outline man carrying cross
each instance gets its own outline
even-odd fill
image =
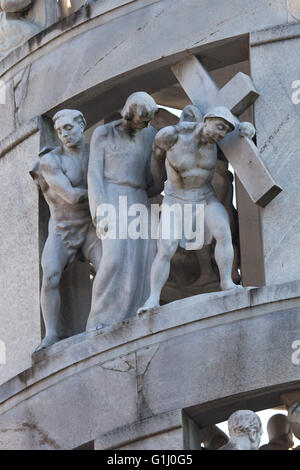
[[[249,123],[236,124],[236,120],[230,111],[224,107],[216,107],[204,116],[203,122],[181,122],[177,125],[164,128],[155,137],[152,161],[152,173],[157,181],[161,174],[161,183],[165,176],[163,165],[165,165],[167,180],[165,184],[165,195],[162,210],[160,230],[158,245],[158,252],[153,264],[151,274],[151,293],[149,298],[138,313],[143,313],[159,306],[160,295],[163,287],[169,277],[171,260],[182,241],[175,232],[175,229],[171,230],[169,239],[163,237],[163,225],[165,221],[165,215],[173,204],[179,204],[183,209],[186,204],[196,205],[201,203],[204,207],[204,244],[210,244],[214,238],[216,242],[215,257],[220,273],[220,285],[222,290],[226,290],[239,287],[232,281],[233,249],[229,217],[225,208],[219,201],[211,184],[212,179],[217,160],[217,143],[238,126],[240,135],[251,138],[255,135],[254,127]]]
[[[254,127],[249,123],[240,123],[237,117],[253,104],[258,96],[250,77],[242,73],[238,73],[220,90],[198,59],[193,54],[170,68],[191,101],[205,117],[203,123],[188,123],[166,128],[158,133],[155,140],[152,164],[152,174],[160,172],[164,180],[168,179],[165,188],[165,203],[170,204],[171,200],[182,205],[189,203],[204,203],[204,243],[208,243],[214,237],[216,241],[215,257],[220,271],[221,289],[235,288],[231,275],[233,252],[228,216],[225,209],[217,199],[211,185],[211,181],[217,158],[217,143],[227,160],[233,167],[239,179],[253,202],[263,208],[274,199],[282,190],[274,180],[260,157],[259,152],[252,139],[255,133]],[[160,233],[158,252],[152,268],[151,283],[151,295],[143,307],[139,309],[139,313],[146,312],[159,305],[160,292],[169,275],[170,261],[180,242],[174,235],[172,240],[163,240]],[[164,169],[164,158],[167,164]]]

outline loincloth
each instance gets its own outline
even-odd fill
[[[177,229],[178,231],[174,238],[179,240],[179,246],[187,250],[200,250],[203,246],[212,242],[212,236],[205,223],[205,219],[204,215],[205,211],[205,207],[210,201],[217,200],[216,194],[212,186],[210,185],[204,190],[195,189],[183,190],[170,188],[167,181],[164,191],[165,193],[163,204],[169,207],[176,205],[180,206],[179,216],[174,216],[174,220],[177,219]],[[164,217],[164,208],[162,208],[162,217]]]
[[[86,217],[80,219],[69,221],[52,221],[52,228],[51,232],[53,233],[61,239],[67,251],[68,258],[68,262],[65,268],[66,269],[72,265],[77,258],[81,261],[85,261],[84,257],[81,250],[82,246],[86,243],[88,234],[92,227],[91,217]],[[96,243],[96,236],[95,239],[91,240],[92,244]],[[90,253],[92,246],[87,249]]]

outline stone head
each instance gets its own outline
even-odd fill
[[[298,402],[290,406],[288,413],[288,419],[291,425],[293,433],[298,438],[296,439],[300,439],[300,403]]]
[[[83,136],[84,131],[86,127],[86,123],[85,119],[83,115],[80,111],[74,110],[65,109],[56,113],[53,118],[54,126],[59,138],[63,144],[68,148],[75,148],[82,142]]]
[[[224,107],[215,108],[204,116],[204,124],[202,130],[202,134],[205,139],[210,143],[215,144],[224,138],[226,134],[234,130],[235,128],[235,123],[234,118],[230,111]]]
[[[271,441],[275,439],[281,438],[285,435],[285,439],[289,442],[291,447],[293,444],[293,437],[291,425],[288,420],[287,416],[286,416],[282,414],[276,414],[270,418],[268,422],[267,429],[269,437],[270,442]]]
[[[252,411],[248,410],[239,410],[231,415],[228,421],[228,426],[230,437],[231,438],[239,439],[240,438],[249,440],[249,450],[257,450],[260,444],[262,432],[262,426],[261,421],[258,415]]]
[[[139,130],[147,127],[149,123],[154,117],[157,114],[158,110],[157,104],[151,96],[145,92],[135,92],[129,96],[122,111],[122,117],[129,125],[133,130]]]
[[[192,122],[197,123],[201,121],[203,116],[202,116],[201,112],[196,105],[187,105],[183,110],[180,118],[180,122]]]

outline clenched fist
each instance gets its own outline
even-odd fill
[[[249,122],[243,122],[239,124],[239,132],[241,137],[246,137],[250,139],[254,139],[252,138],[254,137],[256,132],[254,126]]]

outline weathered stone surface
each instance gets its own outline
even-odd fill
[[[300,242],[300,221],[299,217],[300,209],[300,200],[298,196],[300,183],[299,134],[299,105],[293,104],[291,97],[293,92],[292,83],[298,77],[299,71],[298,63],[293,59],[299,50],[300,39],[291,39],[287,41],[273,42],[254,46],[251,50],[251,59],[252,75],[256,86],[260,91],[261,96],[255,105],[255,119],[257,130],[257,143],[261,156],[274,178],[283,189],[283,193],[261,211],[262,234],[264,250],[265,274],[267,284],[283,282],[300,278],[300,272],[299,263],[294,251]],[[253,36],[254,43],[257,37]]]
[[[95,440],[95,450],[112,449],[132,449],[136,450],[141,449],[162,449],[183,449],[182,437],[183,433],[182,428],[182,414],[181,410],[175,410],[166,413],[138,421],[99,436]]]
[[[103,11],[102,2],[93,2],[90,6],[90,18],[96,20],[88,25],[91,29],[80,35],[82,28],[70,30],[63,29],[64,42],[54,48],[53,40],[61,33],[59,27],[49,30],[48,34],[44,32],[34,45],[32,42],[30,51],[35,59],[32,65],[28,93],[20,111],[22,121],[49,110],[84,91],[90,89],[90,98],[96,92],[90,88],[102,83],[101,92],[107,91],[110,87],[106,81],[121,74],[124,80],[124,74],[145,64],[156,61],[148,70],[158,69],[164,64],[168,65],[167,56],[181,53],[187,49],[197,48],[213,41],[219,41],[232,36],[232,31],[237,35],[286,22],[286,6],[284,0],[277,0],[271,4],[257,0],[246,6],[242,0],[236,0],[234,13],[229,15],[227,9],[220,9],[217,1],[200,3],[196,0],[189,0],[183,5],[181,1],[167,0],[155,2],[141,0],[128,3],[119,8],[120,2],[116,2],[106,17],[102,17]],[[29,52],[26,43],[22,49],[2,63],[3,71]],[[73,20],[83,24],[87,19],[84,12]],[[163,40],[157,41],[152,40],[164,30]],[[177,27],[176,36],[171,32],[175,21]],[[214,15],[203,14],[207,9],[214,11]],[[91,45],[100,43],[103,47],[94,49]],[[122,94],[115,97],[120,102],[125,98]],[[127,86],[123,91],[125,96],[131,91]],[[25,66],[21,61],[18,65],[18,71]],[[64,79],[67,75],[69,79],[67,88]],[[49,87],[49,83],[55,83],[56,87]],[[151,48],[145,48],[145,44],[151,44]],[[57,72],[57,63],[62,65]],[[162,74],[158,79],[165,79]],[[41,50],[40,45],[46,45]],[[102,104],[103,112],[106,107]],[[138,76],[137,72],[132,75]]]
[[[8,153],[0,159],[0,172],[1,176],[0,193],[1,206],[0,211],[0,232],[1,288],[0,311],[1,315],[0,330],[0,339],[6,342],[7,358],[7,366],[0,366],[0,379],[2,383],[30,366],[31,362],[31,353],[40,340],[39,278],[39,231],[38,208],[38,189],[32,185],[28,170],[39,150],[39,136],[37,132]]]
[[[152,436],[146,438],[124,446],[120,447],[119,450],[155,450],[183,450],[182,429],[180,428],[175,430],[169,431]]]
[[[255,102],[259,95],[250,77],[240,72],[233,77],[221,90],[219,90],[207,71],[194,55],[192,55],[172,67],[173,72],[192,102],[199,106],[203,115],[215,106],[224,106],[230,109],[230,111],[237,115],[242,113],[251,105]],[[240,138],[237,128],[236,131],[229,134],[219,143],[220,148],[231,165],[253,201],[263,207],[269,203],[281,190],[268,171],[260,157],[259,153],[251,138],[247,139]]]
[[[4,57],[11,51],[26,41],[32,36],[38,32],[40,28],[35,24],[27,20],[22,15],[26,10],[32,6],[32,0],[2,0],[0,7],[0,24],[1,28],[0,51],[0,57]]]
[[[35,355],[35,365],[25,373],[0,388],[1,398],[0,442],[1,448],[74,448],[98,438],[100,448],[107,448],[108,440],[102,436],[108,433],[119,436],[114,442],[116,446],[130,448],[130,443],[145,440],[144,444],[136,444],[139,448],[156,446],[158,442],[152,442],[151,429],[159,433],[174,429],[172,419],[165,424],[139,428],[142,416],[149,419],[187,407],[201,407],[214,400],[216,408],[226,400],[230,407],[235,406],[238,397],[240,406],[247,392],[258,397],[270,389],[279,394],[296,388],[300,380],[300,370],[291,362],[292,342],[300,336],[300,282],[259,289],[244,289],[238,292],[205,294],[164,306],[156,313],[144,318],[133,318],[103,332],[90,332],[61,342]],[[130,426],[130,442],[124,440],[124,433],[116,428]],[[141,409],[148,414],[141,414]],[[163,446],[170,446],[168,441]]]

